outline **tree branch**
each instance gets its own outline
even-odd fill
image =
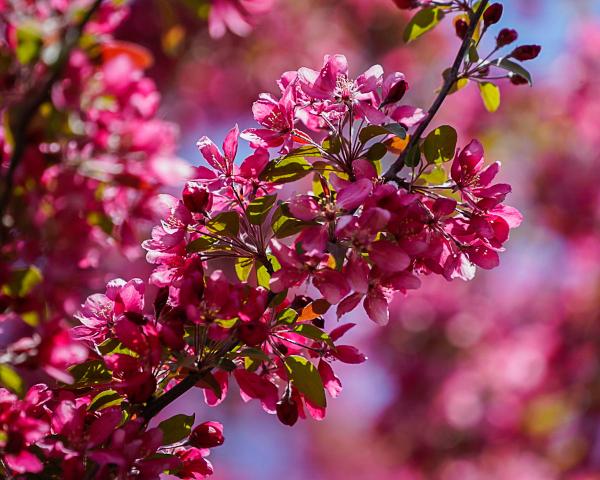
[[[161,396],[150,400],[142,412],[143,418],[148,421],[159,413],[164,408],[195,386],[196,384],[210,369],[191,372],[180,382]]]
[[[26,94],[24,103],[20,109],[16,110],[15,118],[10,127],[14,138],[14,145],[9,165],[4,181],[4,186],[0,200],[0,238],[4,240],[6,227],[1,223],[12,196],[14,177],[16,170],[24,155],[28,140],[28,128],[40,106],[50,98],[52,87],[59,79],[67,63],[73,48],[77,45],[85,27],[101,4],[103,0],[95,0],[91,7],[87,10],[79,23],[68,29],[64,37],[64,41],[56,61],[51,68],[42,84],[33,88]]]
[[[441,90],[428,111],[427,116],[419,125],[412,136],[406,148],[400,155],[383,176],[385,182],[393,180],[397,174],[404,166],[406,157],[411,150],[417,145],[425,131],[437,113],[456,82],[458,78],[460,68],[466,54],[471,44],[472,39],[478,24],[490,0],[482,0],[476,12],[470,14],[470,25],[452,66],[449,74],[446,78]]]

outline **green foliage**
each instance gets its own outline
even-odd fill
[[[408,23],[404,31],[404,40],[406,43],[410,43],[435,27],[444,18],[444,13],[442,9],[438,8],[426,8],[419,11]]]
[[[511,60],[505,58],[501,58],[492,62],[492,65],[505,70],[511,73],[519,76],[525,79],[531,87],[533,85],[533,81],[530,73],[523,67],[519,64]]]
[[[72,376],[74,380],[74,386],[79,388],[112,381],[112,375],[105,365],[103,361],[99,360],[91,360],[74,366],[69,369],[69,372]]]
[[[178,414],[160,423],[158,426],[163,432],[163,436],[162,445],[168,445],[179,442],[188,437],[191,432],[195,418],[195,414],[190,416],[182,414]]]
[[[227,211],[219,214],[208,222],[206,225],[208,229],[215,233],[226,235],[233,237],[237,237],[240,228],[239,221],[239,217],[237,213],[233,211]]]
[[[424,140],[423,148],[423,152],[428,162],[437,164],[449,161],[454,158],[457,142],[457,133],[455,129],[447,125],[443,125],[430,132]]]
[[[43,278],[39,269],[32,265],[26,268],[14,270],[11,275],[9,283],[3,286],[3,292],[10,296],[23,298],[30,294],[35,287],[42,282]]]
[[[326,402],[324,388],[321,378],[315,366],[308,360],[301,356],[293,355],[285,358],[285,365],[290,379],[294,386],[312,402],[321,407],[326,407]]]
[[[321,329],[310,323],[303,323],[298,325],[294,328],[294,332],[311,339],[317,341],[323,342],[327,344],[332,347],[334,346],[333,342],[329,335]]]
[[[489,112],[493,112],[497,111],[500,105],[500,89],[494,84],[490,82],[484,82],[479,84],[479,88],[481,97],[483,101],[485,107]]]
[[[22,395],[24,392],[24,383],[22,379],[18,373],[10,366],[6,364],[0,364],[0,385],[10,390],[19,395]]]
[[[93,398],[88,408],[89,411],[96,411],[113,406],[119,405],[124,401],[123,397],[119,393],[112,389],[108,389],[100,392]]]
[[[17,29],[17,43],[16,54],[18,61],[22,64],[29,64],[36,60],[39,56],[43,42],[39,32],[27,27],[21,27]]]
[[[260,197],[254,200],[248,205],[247,209],[247,213],[248,219],[251,224],[259,225],[263,223],[265,219],[268,215],[272,207],[276,200],[277,195],[265,195],[267,196]]]

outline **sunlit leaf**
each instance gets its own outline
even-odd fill
[[[258,225],[262,224],[269,213],[272,207],[276,200],[277,195],[265,195],[267,196],[260,197],[254,200],[248,205],[247,209],[247,213],[249,221],[253,224]]]
[[[457,131],[452,127],[447,125],[443,125],[430,132],[425,139],[423,146],[423,152],[426,158],[429,163],[442,163],[450,160],[454,158],[457,142]]]
[[[160,423],[158,426],[163,432],[163,437],[162,444],[167,445],[179,442],[188,437],[191,432],[195,418],[195,414],[190,416],[182,414],[178,414]]]
[[[6,364],[0,364],[0,385],[10,390],[19,395],[22,395],[24,392],[24,383],[22,379],[18,373],[10,366]]]
[[[404,31],[404,41],[408,43],[418,38],[435,27],[444,17],[444,12],[439,8],[426,8],[419,11],[408,23]]]
[[[484,82],[479,84],[479,88],[481,97],[483,101],[485,107],[489,112],[493,112],[497,111],[500,105],[500,89],[494,84],[490,82]]]
[[[315,404],[321,407],[326,407],[326,400],[322,381],[317,369],[311,362],[302,356],[293,355],[285,358],[285,365],[290,379],[295,387],[307,398]]]

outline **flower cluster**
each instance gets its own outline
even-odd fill
[[[2,252],[9,260],[1,272],[3,320],[26,324],[30,329],[8,348],[0,377],[14,392],[25,388],[9,364],[36,365],[61,382],[56,391],[37,384],[20,400],[3,389],[0,452],[6,472],[48,476],[155,479],[164,471],[181,478],[203,478],[213,472],[205,456],[224,441],[221,424],[211,421],[194,426],[195,418],[180,413],[152,427],[150,422],[161,410],[193,387],[202,389],[208,406],[221,404],[234,380],[244,402],[255,401],[289,427],[307,416],[320,420],[326,416],[327,396],[336,398],[343,390],[335,365],[364,363],[365,355],[342,339],[355,323],[325,323],[345,316],[361,307],[375,324],[386,325],[393,297],[419,287],[424,276],[436,274],[448,279],[472,279],[476,267],[495,268],[511,230],[522,222],[519,212],[503,203],[511,186],[494,182],[500,163],[485,165],[482,145],[475,140],[458,149],[458,133],[448,125],[429,128],[435,114],[402,103],[409,86],[403,74],[375,65],[355,78],[344,55],[327,55],[320,69],[301,68],[281,75],[277,94],[262,93],[251,109],[258,126],[241,131],[233,126],[220,148],[205,136],[196,145],[206,164],[193,169],[180,166],[174,155],[175,130],[156,118],[159,96],[153,82],[142,73],[153,60],[143,48],[110,38],[123,10],[112,3],[94,2],[99,18],[79,27],[88,36],[67,53],[66,74],[52,81],[39,116],[49,119],[40,129],[41,142],[25,137],[28,150],[21,155],[9,128],[3,132],[6,170],[19,188],[5,190],[31,207],[31,216],[17,216],[13,200],[3,232],[11,240]],[[97,277],[99,259],[115,244],[134,257],[140,226],[155,216],[161,219],[142,246],[153,270],[148,279],[110,280],[104,293],[90,296],[75,316],[80,324],[67,333],[62,328],[77,293],[53,277],[62,274],[66,283],[75,281],[70,270],[57,267],[69,251],[76,273],[88,269]],[[209,19],[212,36],[220,36],[226,27],[242,35],[248,26],[245,15],[263,10],[271,2],[215,0]],[[33,39],[24,54],[22,36],[8,34],[7,53],[43,79],[54,75],[39,63],[48,47]],[[157,191],[181,178],[188,178],[180,199]],[[18,108],[7,108],[8,124],[20,125]],[[441,101],[457,80],[455,71],[445,82]],[[248,142],[243,159],[237,157],[240,138]],[[34,12],[43,23],[50,14],[45,9]],[[88,290],[92,281],[86,277],[80,288]]]
[[[22,400],[5,389],[0,389],[0,423],[2,427],[0,443],[6,467],[16,474],[44,474],[44,478],[61,478],[73,480],[85,476],[87,464],[91,459],[96,464],[95,471],[96,478],[130,478],[153,479],[166,470],[182,478],[202,478],[212,473],[212,466],[206,458],[210,449],[223,443],[222,426],[215,422],[207,422],[196,427],[191,433],[187,448],[175,445],[181,440],[162,424],[148,430],[141,419],[125,420],[125,414],[109,389],[96,396],[80,395],[65,391],[57,395],[44,384],[33,385]]]

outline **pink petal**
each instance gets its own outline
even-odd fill
[[[396,272],[404,270],[410,265],[410,258],[401,247],[396,244],[386,240],[381,240],[371,244],[369,251],[369,259],[382,270],[386,272]]]
[[[333,371],[332,367],[325,361],[321,359],[318,365],[318,370],[325,388],[332,398],[338,397],[342,390],[342,386],[341,382],[338,378]]]
[[[363,203],[373,190],[373,182],[369,179],[364,178],[360,179],[339,191],[336,200],[336,204],[338,208],[350,211],[355,209]]]
[[[336,270],[327,268],[318,271],[313,278],[313,284],[330,304],[336,304],[349,293],[350,288],[343,274]]]
[[[338,319],[344,315],[354,310],[358,305],[363,297],[363,293],[355,292],[342,300],[338,305],[336,310],[336,314]]]
[[[237,153],[239,132],[239,128],[237,123],[228,133],[224,141],[223,146],[224,155],[229,162],[233,163]]]
[[[370,319],[379,325],[384,326],[389,322],[389,308],[387,300],[384,295],[376,290],[369,293],[364,300],[363,305]]]
[[[222,173],[227,173],[227,163],[225,159],[216,146],[208,137],[204,136],[197,141],[196,145],[200,152],[208,163],[210,165],[214,168]]]
[[[206,388],[203,390],[206,403],[210,406],[216,406],[220,404],[226,397],[228,390],[228,384],[229,374],[225,371],[221,370],[213,371],[213,375],[217,381],[221,389],[221,396],[220,398],[216,396],[212,389]]]

